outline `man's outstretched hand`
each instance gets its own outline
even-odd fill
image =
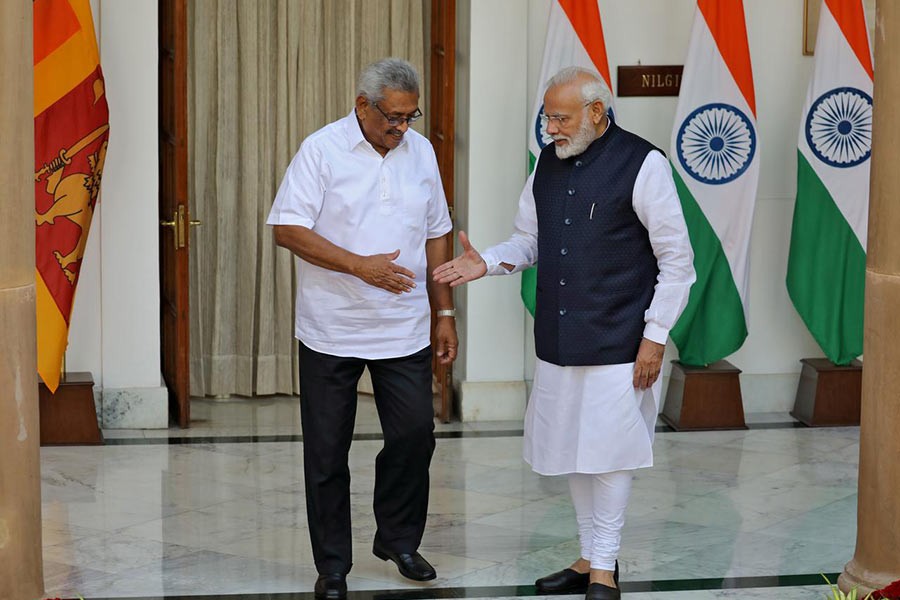
[[[452,288],[477,279],[485,275],[487,271],[487,266],[481,255],[470,243],[468,237],[464,231],[460,231],[458,237],[464,252],[452,260],[437,267],[433,272],[433,280],[438,283],[448,283]]]

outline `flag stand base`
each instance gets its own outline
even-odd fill
[[[705,367],[689,366],[673,360],[664,408],[660,417],[663,422],[676,431],[746,429],[739,377],[741,371],[725,360],[720,360]]]
[[[848,365],[836,365],[826,358],[806,358],[799,361],[803,364],[796,395],[794,407],[790,414],[807,427],[860,425],[861,390],[862,384],[862,363],[856,359]]]
[[[103,445],[103,438],[98,425],[93,390],[94,383],[91,374],[87,372],[67,373],[54,394],[41,382],[39,386],[40,442],[41,446],[62,445]]]

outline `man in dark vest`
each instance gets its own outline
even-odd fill
[[[611,94],[601,77],[588,70],[572,67],[560,71],[547,83],[542,120],[548,137],[554,141],[544,148],[520,198],[513,237],[479,255],[463,231],[458,235],[464,253],[433,271],[435,281],[456,286],[484,276],[516,273],[539,262],[535,319],[536,370],[525,419],[524,459],[541,475],[567,475],[578,524],[582,555],[567,568],[535,581],[539,593],[586,593],[587,600],[619,599],[617,558],[634,469],[652,466],[652,444],[661,388],[660,372],[668,334],[684,307],[695,276],[690,241],[668,161],[652,144],[618,127],[607,114]]]

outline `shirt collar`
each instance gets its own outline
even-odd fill
[[[354,107],[345,119],[345,128],[348,145],[348,150],[352,151],[354,149],[361,143],[366,141],[358,122]]]
[[[370,149],[375,150],[364,136],[356,115],[355,108],[350,111],[348,116],[344,118],[346,136],[348,144],[348,150],[352,151],[361,144],[366,144]],[[395,150],[407,146],[407,136],[411,132],[407,131],[403,138]],[[388,151],[389,154],[394,151]]]

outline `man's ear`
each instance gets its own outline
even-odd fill
[[[606,108],[604,104],[600,101],[596,101],[591,104],[590,108],[592,121],[595,125],[599,125],[602,122],[603,118],[606,113]]]
[[[362,120],[364,119],[369,104],[368,99],[364,96],[361,95],[356,98],[355,104],[357,117]]]

